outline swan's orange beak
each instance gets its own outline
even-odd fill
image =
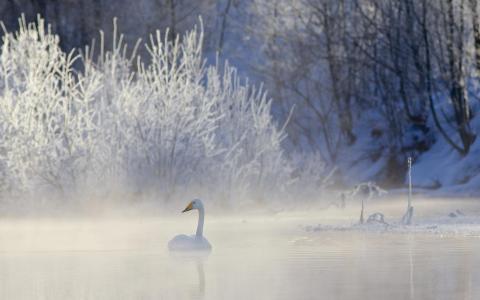
[[[182,212],[183,213],[189,211],[193,209],[193,202],[190,202],[187,206]]]

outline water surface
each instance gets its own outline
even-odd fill
[[[480,299],[480,238],[476,236],[349,231],[331,231],[307,232],[303,225],[315,223],[315,219],[288,215],[261,217],[211,217],[206,224],[205,233],[214,248],[209,255],[171,254],[166,247],[168,240],[176,234],[194,232],[196,219],[193,215],[180,218],[141,218],[94,220],[4,220],[0,222],[0,299]]]

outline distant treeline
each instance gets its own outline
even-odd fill
[[[8,27],[16,26],[16,19],[22,11],[31,19],[40,12],[62,38],[62,48],[67,49],[84,45],[97,35],[99,27],[109,33],[113,17],[119,17],[120,30],[126,34],[127,41],[131,42],[158,28],[170,27],[170,39],[198,23],[198,16],[203,15],[205,30],[205,51],[230,59],[252,78],[263,81],[274,101],[272,110],[281,123],[288,119],[288,141],[285,145],[289,150],[306,149],[320,153],[324,161],[335,164],[340,160],[344,149],[358,142],[369,144],[368,155],[372,160],[388,156],[389,166],[393,173],[403,166],[406,156],[415,156],[429,149],[435,139],[443,139],[461,155],[467,155],[476,138],[476,130],[471,125],[471,120],[478,110],[478,81],[480,74],[480,23],[477,0],[243,0],[198,1],[160,0],[118,1],[96,0],[74,1],[45,1],[10,0],[0,3],[0,15]]]

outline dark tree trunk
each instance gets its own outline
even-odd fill
[[[480,28],[478,11],[477,0],[469,0],[471,11],[472,22],[472,26],[474,41],[475,54],[476,72],[476,77],[479,78],[480,76]]]

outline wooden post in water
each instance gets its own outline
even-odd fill
[[[412,161],[411,157],[408,157],[408,203],[407,210],[403,217],[402,218],[402,223],[406,225],[411,225],[411,221],[413,216],[413,206],[411,205],[412,191],[412,182],[411,177],[412,165]]]
[[[406,209],[410,209],[411,205],[412,189],[411,172],[412,166],[412,162],[411,157],[408,157],[408,172],[409,186],[408,203],[408,208]]]

